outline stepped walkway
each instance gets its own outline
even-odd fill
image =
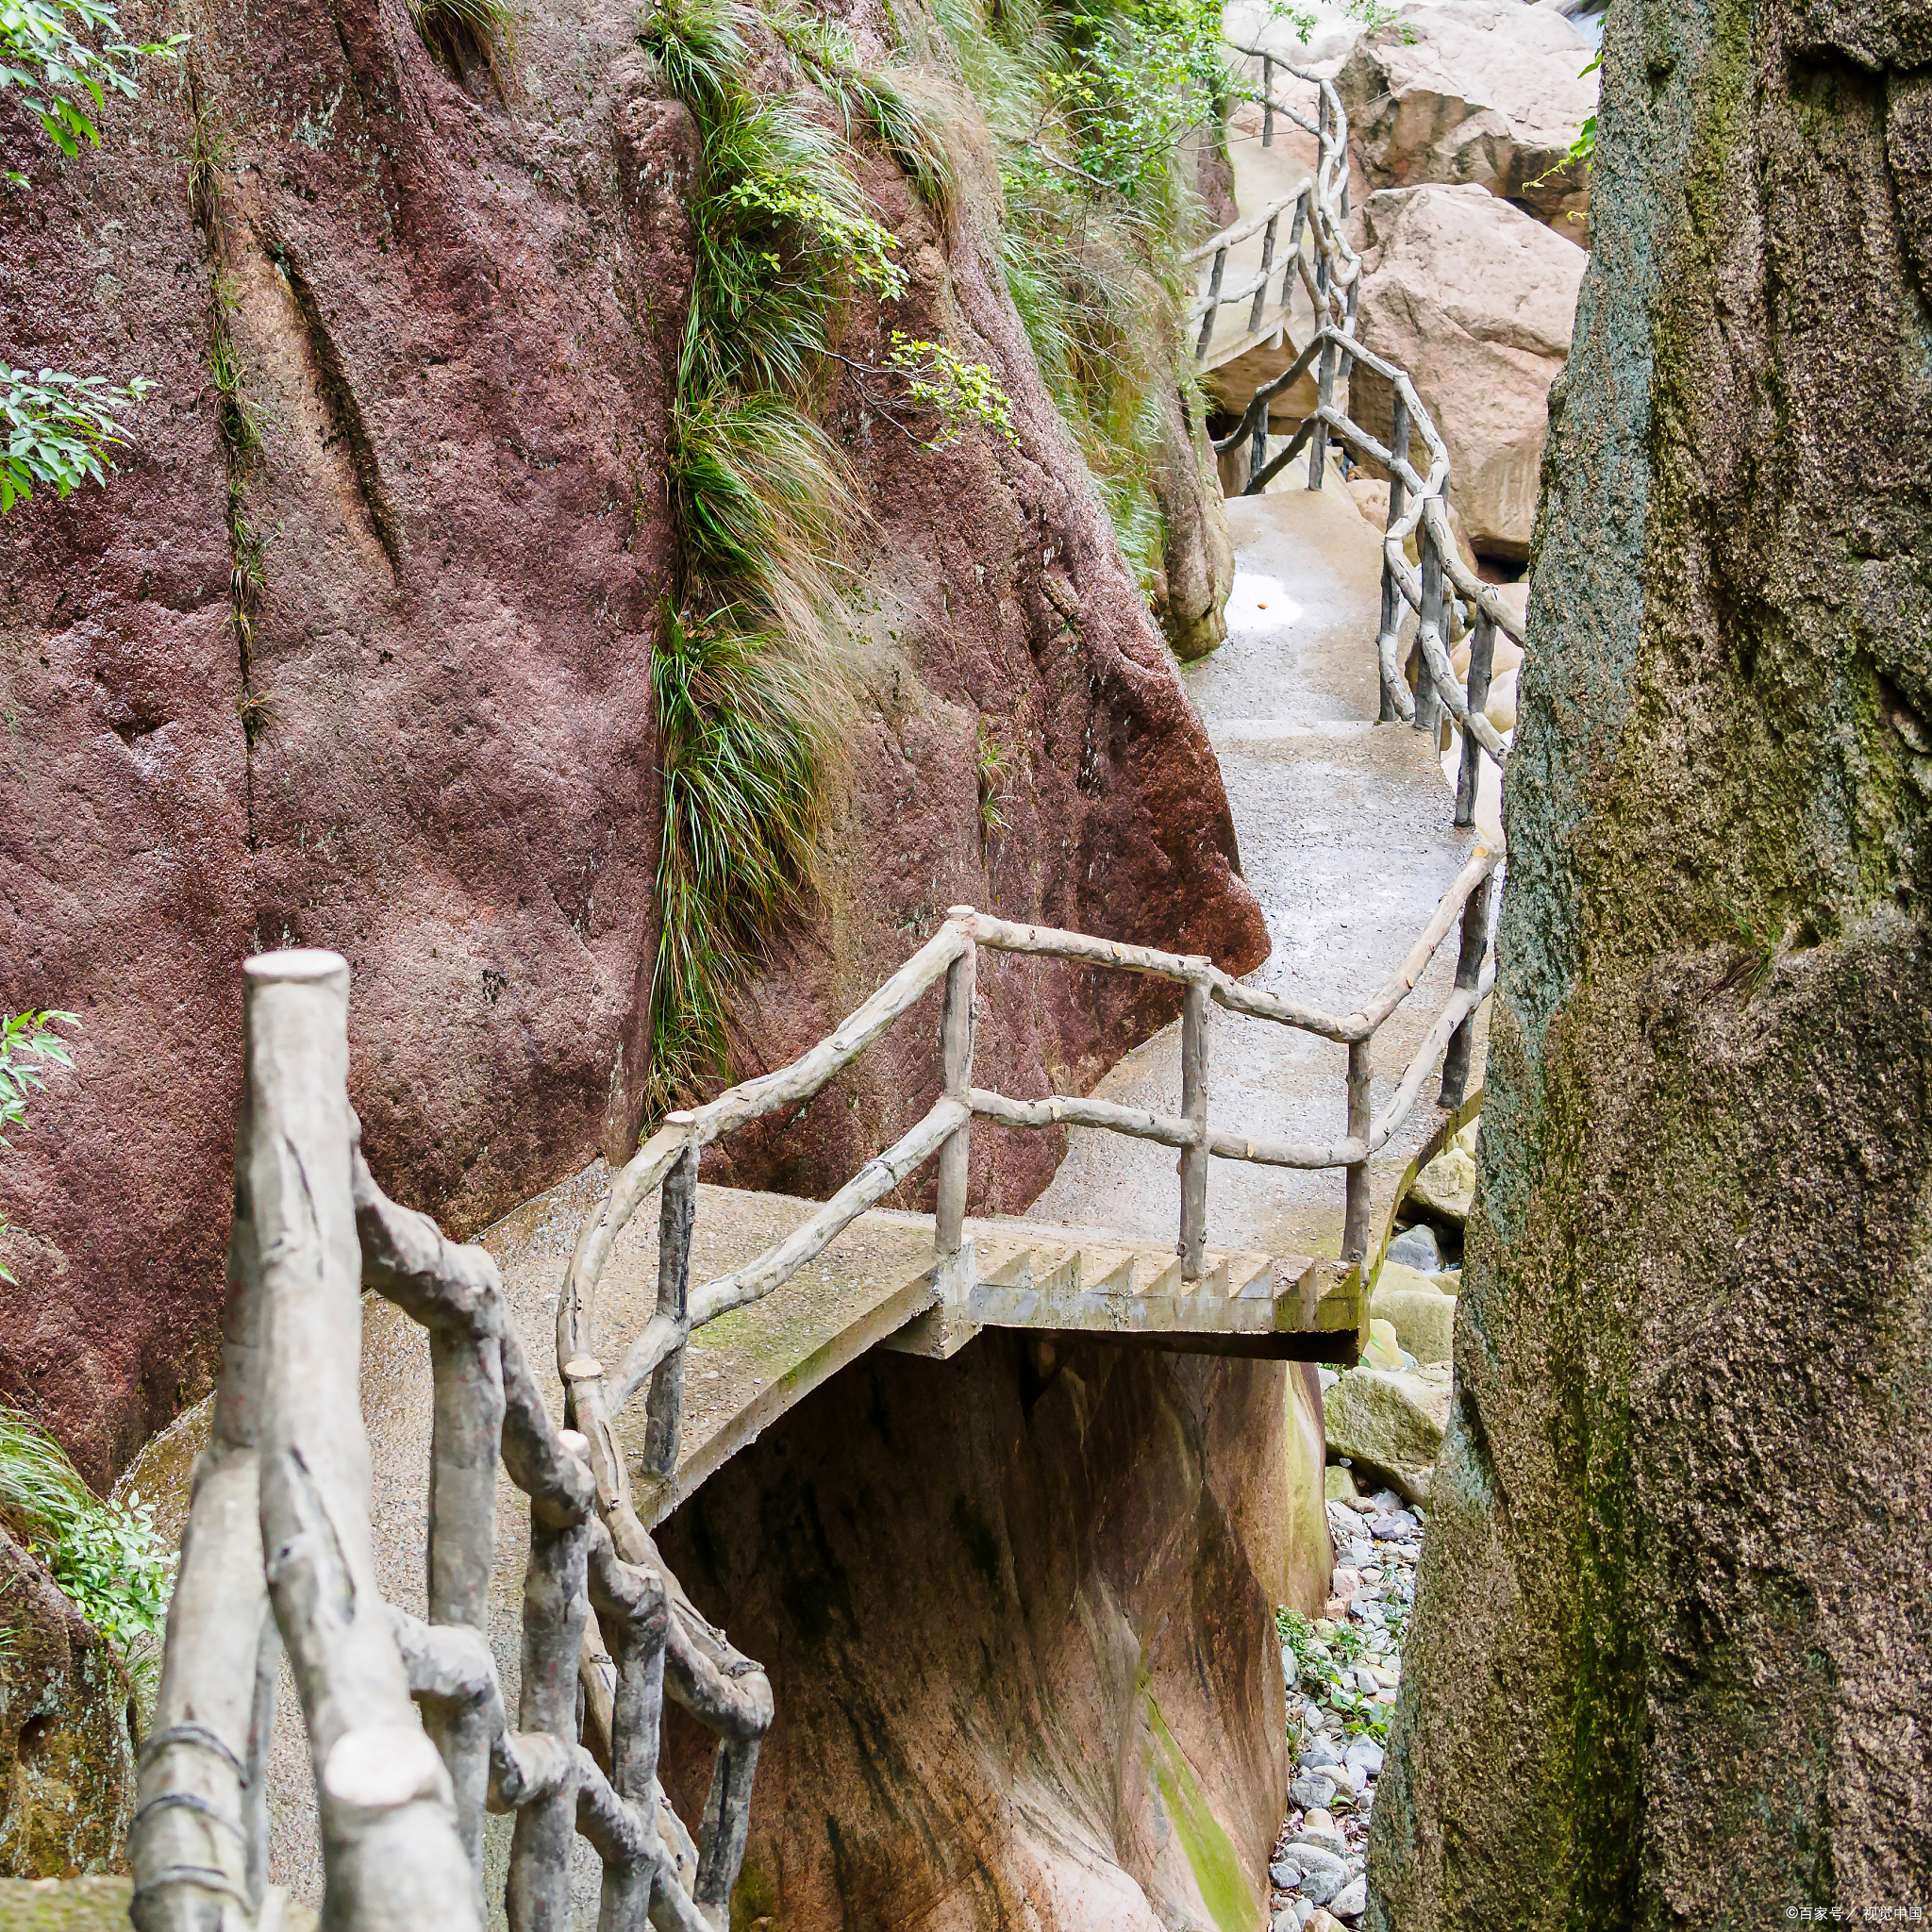
[[[691,1332],[686,1341],[675,1465],[650,1478],[650,1407],[640,1399],[619,1412],[615,1432],[643,1525],[653,1527],[764,1427],[868,1348],[884,1345],[945,1356],[987,1324],[1105,1333],[1167,1347],[1352,1360],[1361,1319],[1357,1271],[1341,1263],[1345,1195],[1337,1173],[1215,1160],[1206,1178],[1206,1245],[1198,1283],[1182,1282],[1174,1147],[1077,1124],[1058,1177],[1025,1218],[965,1219],[960,1246],[973,1270],[949,1316],[936,1276],[934,1216],[865,1210],[778,1288]],[[1337,479],[1312,492],[1293,487],[1229,504],[1239,560],[1228,642],[1185,675],[1223,764],[1247,875],[1266,909],[1274,952],[1252,982],[1262,992],[1350,1012],[1392,973],[1470,858],[1474,835],[1451,825],[1448,791],[1425,734],[1375,724],[1376,669],[1363,643],[1376,623],[1382,547]],[[359,1382],[372,1466],[371,1524],[375,1577],[384,1600],[417,1617],[425,1614],[424,1470],[431,1462],[436,1391],[429,1334],[401,1308],[372,1295],[364,1302]],[[1347,1045],[1223,1009],[1208,1022],[1214,1116],[1261,1140],[1345,1137]],[[611,1178],[601,1163],[518,1208],[481,1239],[499,1269],[508,1313],[532,1363],[551,1357],[561,1279]],[[787,1241],[823,1210],[817,1202],[697,1185],[685,1265],[693,1283],[727,1280]],[[285,1685],[268,1770],[269,1868],[298,1898],[319,1903],[323,1879],[309,1755],[299,1706]],[[619,1337],[645,1333],[658,1306],[662,1217],[638,1213],[618,1237],[600,1273],[599,1328]],[[1381,1112],[1452,991],[1457,948],[1445,944],[1376,1038],[1372,1108]],[[1178,1022],[1122,1061],[1091,1098],[1142,1117],[1182,1112],[1183,1024]],[[206,1404],[151,1444],[128,1476],[174,1528],[185,1521],[193,1459],[209,1444],[211,1407]],[[489,1627],[507,1696],[519,1681],[520,1564],[494,1567]],[[1443,1120],[1436,1107],[1422,1104],[1368,1164],[1375,1206],[1386,1214],[1399,1172]],[[527,1535],[525,1496],[499,1468],[494,1507],[510,1545]],[[491,1892],[500,1896],[508,1834],[486,1838]],[[563,1384],[539,1372],[553,1423],[563,1423]]]

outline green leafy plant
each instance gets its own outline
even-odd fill
[[[1047,75],[1048,94],[1076,140],[1070,164],[1077,175],[1131,201],[1168,195],[1174,156],[1181,138],[1211,115],[1232,86],[1222,50],[1222,11],[1217,0],[1129,0],[1114,8],[1072,14],[1069,60]]]
[[[1305,1615],[1283,1607],[1276,1609],[1278,1639],[1293,1659],[1301,1690],[1339,1717],[1349,1737],[1367,1735],[1385,1742],[1388,1731],[1389,1707],[1344,1682],[1343,1674],[1359,1664],[1367,1652],[1364,1636],[1349,1623],[1339,1624],[1325,1640]]]
[[[135,377],[124,388],[112,387],[100,377],[82,377],[42,369],[36,380],[28,370],[0,367],[0,515],[31,497],[34,485],[51,485],[62,499],[83,481],[102,482],[111,466],[106,452],[128,441],[118,415],[145,397],[155,385],[143,377]]]
[[[82,143],[99,145],[95,119],[110,93],[131,99],[139,95],[138,64],[146,58],[171,58],[186,37],[147,44],[125,41],[112,0],[0,0],[0,93],[17,89],[23,105],[65,157],[76,156]],[[137,375],[124,387],[43,368],[36,380],[28,371],[0,363],[0,516],[30,498],[35,484],[51,485],[62,500],[82,481],[103,482],[110,468],[106,451],[127,441],[118,414],[141,401],[155,385]],[[31,186],[24,172],[4,167],[0,179],[16,192]]]
[[[958,442],[968,425],[976,423],[1016,448],[1020,440],[1012,420],[1010,399],[988,364],[963,360],[946,344],[909,337],[895,328],[890,332],[889,370],[904,377],[906,397],[913,406],[937,411],[941,425],[940,434],[925,445],[934,451]]]
[[[1094,480],[1127,563],[1146,589],[1164,563],[1165,527],[1156,481],[1174,396],[1203,409],[1180,333],[1190,285],[1183,256],[1203,227],[1204,214],[1176,143],[1217,112],[1216,92],[1235,85],[1223,69],[1218,15],[1190,0],[1154,6],[1090,4],[1072,15],[1028,0],[1006,0],[989,18],[966,0],[935,0],[940,23],[995,138],[1004,204],[999,243],[1008,290],[1024,325],[1044,381]]]
[[[92,116],[104,108],[110,92],[130,100],[139,96],[138,64],[146,58],[168,58],[186,39],[178,35],[164,42],[132,43],[122,37],[116,7],[108,0],[0,0],[0,92],[17,87],[23,105],[64,156],[75,158],[83,142],[98,146],[100,136]],[[9,171],[6,178],[16,186],[25,186],[25,177]]]
[[[72,1068],[71,1049],[56,1029],[61,1026],[80,1027],[76,1014],[52,1009],[0,1017],[0,1148],[11,1148],[6,1130],[25,1127],[28,1094],[44,1090],[49,1068]],[[0,1282],[15,1284],[17,1277],[0,1261]],[[0,1236],[8,1233],[10,1224],[0,1214]]]
[[[0,1149],[12,1146],[6,1131],[25,1126],[28,1094],[44,1091],[49,1069],[73,1067],[71,1049],[58,1029],[64,1026],[78,1030],[80,1024],[76,1015],[58,1008],[0,1017]]]
[[[138,1641],[157,1634],[164,1624],[176,1559],[154,1526],[152,1506],[132,1491],[125,1502],[97,1500],[58,1444],[19,1411],[0,1405],[0,1520],[45,1562],[56,1582],[124,1657]]]

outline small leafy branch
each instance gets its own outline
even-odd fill
[[[845,261],[854,279],[891,302],[904,293],[908,282],[905,270],[891,257],[898,239],[874,219],[806,181],[786,179],[765,174],[748,174],[731,184],[721,199],[755,220],[774,224],[789,224],[808,235],[830,257]],[[777,253],[766,248],[758,256],[774,275],[783,274],[784,264]]]
[[[1367,32],[1377,33],[1398,25],[1400,22],[1399,10],[1379,0],[1346,0],[1345,11],[1359,23]],[[1269,11],[1269,19],[1286,24],[1293,29],[1300,40],[1306,42],[1320,24],[1319,17],[1310,11],[1275,0]],[[1402,24],[1400,37],[1403,44],[1414,44],[1417,38],[1412,27]]]
[[[59,1587],[125,1658],[136,1641],[156,1636],[163,1627],[177,1558],[153,1525],[153,1506],[132,1491],[125,1502],[97,1500],[59,1446],[21,1412],[0,1405],[0,1520],[44,1561]]]
[[[23,104],[63,155],[74,158],[83,142],[98,146],[100,136],[93,119],[111,92],[131,100],[139,94],[137,64],[145,58],[171,58],[186,36],[149,44],[125,41],[112,0],[0,0],[0,93],[17,88]],[[28,371],[0,364],[0,516],[31,497],[34,484],[51,484],[62,500],[83,480],[102,482],[111,466],[105,452],[126,441],[116,413],[139,403],[155,385],[141,376],[117,389],[99,377],[82,377],[43,369],[35,381]],[[0,180],[16,192],[31,187],[27,175],[14,169],[0,169]]]
[[[965,361],[945,344],[909,337],[895,328],[890,332],[889,370],[906,378],[906,396],[912,405],[936,410],[941,422],[941,433],[925,445],[934,451],[957,444],[968,425],[977,423],[1016,449],[1021,441],[1013,423],[1010,399],[987,363]]]
[[[0,1149],[12,1147],[6,1131],[25,1127],[28,1094],[44,1091],[49,1068],[72,1068],[71,1048],[55,1029],[65,1024],[79,1029],[78,1016],[63,1010],[52,1009],[0,1017]],[[0,1262],[0,1282],[14,1283],[17,1277]],[[0,1215],[0,1236],[5,1234],[10,1224]]]
[[[111,92],[131,100],[139,96],[138,63],[145,58],[170,58],[187,38],[179,34],[163,42],[131,43],[122,38],[115,6],[108,0],[0,0],[0,92],[17,86],[24,105],[64,156],[75,158],[82,142],[98,146],[100,136],[87,105],[97,114]],[[4,177],[14,187],[26,187],[25,177],[8,170]]]
[[[34,485],[51,485],[62,500],[83,480],[102,482],[111,466],[106,451],[128,441],[116,414],[143,399],[155,384],[137,376],[125,388],[114,388],[99,377],[82,377],[43,369],[36,380],[29,371],[0,365],[0,428],[6,439],[0,448],[0,515],[31,497]]]
[[[45,1090],[47,1070],[73,1067],[70,1047],[56,1029],[61,1026],[80,1027],[77,1015],[62,1010],[51,1009],[0,1018],[0,1148],[11,1148],[6,1130],[25,1126],[27,1095]]]

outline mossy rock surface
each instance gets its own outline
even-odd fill
[[[128,1932],[132,1880],[126,1877],[98,1876],[34,1881],[0,1879],[0,1932]],[[316,1916],[303,1906],[285,1905],[280,1932],[316,1932]]]

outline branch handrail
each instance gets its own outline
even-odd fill
[[[336,954],[295,951],[253,958],[244,966],[244,1077],[223,1366],[210,1441],[197,1465],[153,1730],[141,1754],[141,1800],[130,1837],[139,1932],[253,1932],[282,1921],[268,1882],[265,1771],[281,1650],[290,1656],[309,1740],[324,1854],[324,1922],[365,1932],[483,1932],[483,1812],[514,1812],[506,1904],[513,1928],[568,1924],[573,1840],[581,1832],[604,1860],[601,1924],[617,1932],[717,1932],[742,1858],[752,1766],[773,1711],[768,1682],[698,1615],[640,1525],[604,1520],[587,1438],[552,1421],[487,1250],[447,1241],[432,1219],[391,1202],[371,1175],[348,1097],[348,963]],[[428,1331],[433,1385],[425,1618],[386,1605],[376,1586],[370,1518],[370,1464],[359,1403],[360,1293],[366,1287]],[[530,1505],[520,1704],[512,1723],[487,1640],[499,1463]],[[694,1837],[671,1809],[657,1778],[662,1698],[667,1691],[720,1740],[711,1800]],[[587,1749],[578,1733],[578,1682],[588,1655],[608,1665],[616,1682]]]
[[[571,1419],[587,1440],[606,1517],[637,1523],[614,1418],[648,1384],[652,1424],[641,1472],[662,1490],[675,1474],[684,1354],[695,1330],[775,1291],[928,1160],[942,1161],[935,1237],[935,1291],[943,1297],[969,1247],[963,1237],[965,1153],[974,1117],[1016,1129],[1082,1125],[1174,1147],[1182,1151],[1181,1278],[1200,1280],[1206,1243],[1206,1161],[1209,1157],[1274,1166],[1345,1169],[1344,1257],[1360,1257],[1369,1219],[1368,1161],[1402,1126],[1437,1062],[1461,1067],[1443,1086],[1444,1104],[1460,1105],[1470,1025],[1493,975],[1490,906],[1500,852],[1479,846],[1451,883],[1396,972],[1355,1011],[1339,1015],[1240,983],[1202,956],[1181,955],[1065,930],[1016,924],[966,907],[953,908],[940,932],[831,1034],[797,1060],[666,1119],[586,1216],[558,1300],[558,1366],[570,1393]],[[724,1132],[808,1098],[943,980],[946,1090],[922,1119],[787,1235],[750,1261],[691,1292],[688,1283],[698,1154]],[[983,948],[1163,978],[1183,987],[1184,1114],[1173,1117],[1076,1095],[1019,1099],[971,1084],[976,954]],[[1350,1126],[1346,1138],[1328,1143],[1278,1143],[1211,1130],[1208,1120],[1206,1020],[1208,1005],[1308,1032],[1349,1048]],[[598,1284],[618,1236],[653,1188],[661,1190],[658,1304],[612,1374],[591,1333]],[[1367,1112],[1372,1039],[1409,995],[1458,918],[1463,928],[1455,987],[1379,1117]]]
[[[1461,558],[1448,518],[1448,451],[1407,371],[1361,345],[1354,332],[1361,262],[1348,237],[1348,122],[1340,96],[1330,80],[1295,67],[1270,50],[1229,42],[1238,55],[1262,62],[1263,143],[1271,145],[1277,113],[1315,137],[1318,167],[1293,192],[1216,235],[1189,254],[1188,262],[1214,261],[1213,284],[1189,308],[1187,327],[1199,324],[1197,358],[1205,356],[1218,308],[1264,287],[1273,268],[1231,291],[1222,287],[1227,251],[1275,222],[1289,205],[1296,206],[1295,242],[1284,278],[1281,308],[1286,325],[1289,281],[1298,276],[1312,303],[1313,334],[1290,368],[1256,391],[1233,430],[1212,442],[1218,456],[1247,445],[1251,460],[1243,494],[1257,494],[1306,449],[1311,488],[1320,489],[1331,435],[1390,474],[1391,493],[1384,536],[1383,613],[1376,641],[1381,718],[1435,730],[1441,707],[1463,737],[1462,769],[1457,790],[1456,824],[1473,824],[1481,758],[1506,770],[1508,747],[1485,713],[1495,635],[1524,644],[1523,622]],[[1387,447],[1334,403],[1335,391],[1358,365],[1380,376],[1393,391],[1396,435]],[[1267,452],[1269,407],[1320,362],[1320,400],[1285,447],[1271,458]],[[1313,123],[1273,92],[1276,69],[1316,88],[1318,108]],[[1417,692],[1412,696],[1397,661],[1404,608],[1414,612]],[[1449,659],[1450,647],[1466,634],[1471,638],[1471,668],[1458,679]],[[1421,439],[1428,466],[1420,472],[1410,458],[1411,436]],[[1411,566],[1406,551],[1414,539],[1421,561]],[[1431,577],[1441,577],[1448,592],[1431,593]]]

